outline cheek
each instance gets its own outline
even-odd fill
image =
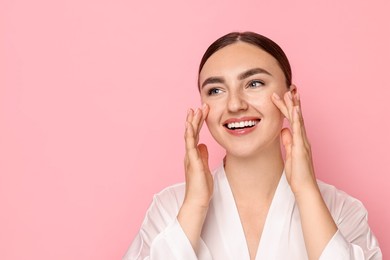
[[[210,119],[211,118],[215,119],[216,118],[219,116],[220,116],[224,109],[224,105],[222,101],[214,100],[209,100],[205,101],[202,101],[202,103],[207,104],[209,108],[208,117],[207,115],[206,121]]]
[[[224,111],[222,107],[221,109],[221,106],[215,103],[210,103],[212,102],[206,104],[209,106],[209,111],[207,116],[205,120],[205,122],[210,132],[214,137],[215,139],[215,135],[220,131],[221,122]]]
[[[209,111],[207,116],[205,120],[205,121],[208,126],[212,126],[210,125],[215,124],[218,118],[218,114],[216,108],[216,107],[211,104],[207,103],[208,107],[209,107]]]
[[[271,95],[264,95],[266,96],[259,97],[256,99],[252,100],[251,104],[254,107],[265,116],[270,117],[283,117],[283,116],[281,112],[272,101],[271,99]]]
[[[207,118],[206,117],[205,122],[208,128],[210,128],[212,120],[210,116],[210,113]]]
[[[271,116],[276,118],[277,119],[283,120],[284,117],[282,113],[276,105],[271,101],[271,104],[270,102],[267,112],[268,110],[269,115],[271,115]]]
[[[273,105],[269,95],[268,94],[266,95],[259,95],[248,98],[248,103],[262,113],[267,113],[272,109],[272,105]]]

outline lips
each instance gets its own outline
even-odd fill
[[[256,125],[259,121],[260,120],[250,120],[246,121],[234,122],[226,124],[225,123],[225,127],[226,127],[231,130],[237,129],[250,128]]]
[[[260,122],[260,118],[241,118],[237,119],[230,119],[224,122],[223,126],[231,133],[234,134],[245,134],[249,132]]]

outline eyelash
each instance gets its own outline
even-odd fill
[[[255,88],[260,87],[265,85],[265,83],[259,80],[253,80],[249,82],[247,86],[249,88]],[[260,84],[259,86],[252,86],[253,83]]]
[[[216,95],[220,93],[221,91],[222,93],[222,90],[217,88],[210,88],[212,89],[208,90],[207,95],[208,93],[208,96]],[[217,91],[218,91],[218,93],[214,93]]]
[[[263,86],[266,84],[262,81],[258,80],[254,80],[250,81],[247,85],[247,88],[258,88]],[[223,91],[222,90],[218,88],[212,88],[208,90],[207,93],[208,96],[211,96],[219,94]],[[254,86],[251,84],[259,84],[258,86]]]

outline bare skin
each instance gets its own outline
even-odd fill
[[[200,73],[202,109],[189,110],[186,121],[185,141],[186,145],[185,165],[186,179],[186,192],[183,204],[178,214],[178,220],[196,252],[198,247],[201,232],[213,191],[213,180],[208,164],[208,152],[205,144],[199,144],[199,132],[205,120],[212,135],[226,149],[225,170],[236,204],[247,243],[250,259],[255,259],[266,216],[280,178],[284,168],[289,185],[295,196],[300,214],[307,253],[310,259],[318,259],[327,244],[337,230],[336,226],[323,200],[316,182],[312,160],[310,144],[306,135],[301,109],[300,98],[295,86],[286,87],[284,75],[274,58],[257,47],[244,43],[237,43],[223,48],[211,56]],[[259,120],[259,124],[254,127],[252,132],[232,135],[223,123],[245,117]],[[283,117],[288,120],[291,129],[282,129]],[[287,155],[284,161],[280,148],[281,140]],[[220,79],[209,84],[201,84],[211,77]],[[242,74],[249,71],[256,72]]]

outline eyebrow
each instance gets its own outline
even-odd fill
[[[266,70],[261,68],[254,68],[243,72],[240,75],[239,73],[238,79],[241,80],[245,79],[251,76],[258,74],[266,74],[271,76],[273,75]],[[221,83],[221,84],[225,83],[225,80],[221,77],[209,77],[203,82],[201,88],[208,84]]]
[[[250,69],[242,73],[238,76],[238,79],[242,80],[256,74],[266,74],[271,76],[273,75],[266,70],[261,68],[252,68],[254,69]]]
[[[220,77],[210,77],[206,79],[202,84],[202,89],[205,85],[209,84],[220,83],[222,84],[225,83],[224,79]]]

